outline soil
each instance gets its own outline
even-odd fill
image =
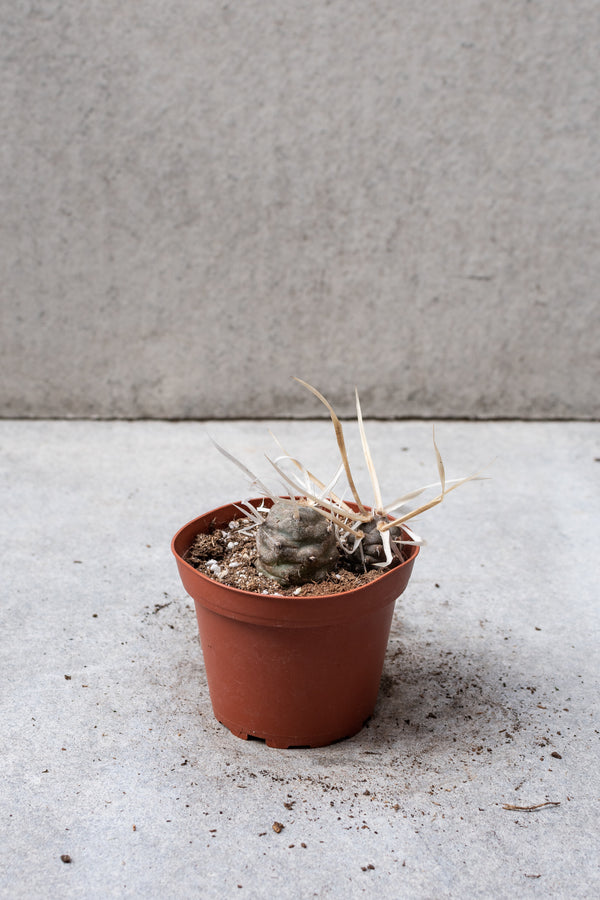
[[[257,553],[253,523],[248,519],[241,519],[230,522],[227,528],[213,526],[210,532],[199,534],[185,555],[185,561],[204,574],[223,584],[243,590],[274,595],[292,596],[323,595],[348,591],[367,584],[383,574],[382,570],[377,568],[356,572],[348,560],[343,556],[334,570],[321,582],[310,582],[300,586],[284,587],[272,578],[262,574],[255,567]],[[400,560],[394,560],[390,568],[399,564]]]

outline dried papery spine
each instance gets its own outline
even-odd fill
[[[335,474],[329,483],[325,484],[299,461],[292,456],[286,451],[281,442],[269,428],[270,434],[281,450],[283,455],[274,462],[278,463],[283,459],[288,460],[306,476],[320,492],[318,495],[319,499],[328,499],[335,503],[340,509],[347,512],[353,516],[354,512],[349,505],[332,491],[345,468],[344,461],[340,462]],[[273,464],[267,455],[267,459]]]
[[[227,450],[220,445],[211,437],[212,442],[218,451],[240,469],[249,479],[252,485],[256,487],[264,496],[268,497],[274,501],[277,499],[256,475],[243,463]]]
[[[371,514],[366,510],[361,514],[355,512],[346,505],[327,498],[321,494],[316,494],[305,487],[298,481],[285,473],[278,463],[266,457],[282,479],[285,484],[293,489],[294,493],[302,497],[302,502],[306,505],[314,505],[324,517],[332,521],[343,530],[352,530],[345,521],[349,519],[356,522],[370,521]]]
[[[375,509],[380,512],[383,508],[383,504],[379,482],[371,455],[364,427],[361,408],[358,391],[359,390],[355,389],[355,395],[357,418],[360,433],[363,452],[369,473],[372,485],[375,504]]]
[[[382,544],[386,552],[386,563],[375,563],[379,566],[386,565],[392,561],[385,534],[420,514],[441,503],[446,495],[464,483],[484,478],[479,473],[449,482],[446,481],[445,470],[441,455],[435,439],[435,429],[433,429],[433,443],[440,482],[430,486],[441,487],[441,491],[437,497],[415,509],[393,520],[389,520],[388,512],[402,505],[404,501],[415,497],[426,491],[426,486],[411,492],[387,508],[383,504],[377,476],[366,438],[359,398],[357,389],[355,392],[357,415],[364,457],[370,476],[375,497],[375,504],[368,521],[376,521],[376,527],[382,536]],[[367,512],[358,497],[351,474],[341,424],[331,405],[318,390],[300,379],[295,379],[308,389],[325,405],[333,422],[339,449],[344,463],[349,483],[361,512]],[[405,543],[420,543],[419,539]]]
[[[338,547],[360,567],[385,569],[403,557],[401,546],[406,545],[420,545],[425,542],[407,528],[401,528],[406,522],[441,503],[449,493],[461,485],[485,477],[478,474],[451,480],[446,479],[445,467],[433,433],[433,442],[439,481],[406,493],[386,506],[383,502],[379,482],[367,440],[358,393],[355,392],[357,419],[364,458],[369,473],[375,501],[372,510],[365,506],[360,498],[352,475],[341,422],[327,399],[314,386],[295,378],[325,405],[333,424],[341,461],[333,478],[328,483],[320,480],[300,461],[286,452],[278,440],[274,438],[284,454],[275,460],[266,457],[292,498],[281,502],[246,466],[217,444],[217,448],[240,468],[274,505],[263,523],[264,509],[249,511],[254,521],[249,527],[256,529],[259,552],[259,568],[284,584],[299,584],[320,579],[335,566],[338,556]],[[355,502],[352,506],[332,492],[343,469]],[[400,511],[428,489],[436,489],[440,492],[433,499],[399,515]],[[284,471],[281,463],[289,463],[296,471]]]
[[[367,569],[373,567],[386,567],[392,562],[394,557],[400,560],[404,559],[400,548],[401,532],[399,528],[392,529],[388,532],[383,533],[378,530],[379,517],[374,517],[371,521],[362,526],[363,537],[349,555],[357,569]]]
[[[343,433],[343,429],[340,421],[328,400],[314,387],[301,379],[295,378],[296,380],[314,394],[326,407],[330,415],[334,428],[337,442],[341,458],[344,464],[348,483],[360,512],[364,514],[367,512],[359,496],[352,476]]]

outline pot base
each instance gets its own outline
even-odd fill
[[[359,733],[372,716],[369,716],[356,727],[349,730],[342,735],[332,733],[313,738],[309,742],[297,736],[285,736],[254,732],[248,732],[229,722],[219,716],[218,721],[228,729],[234,737],[244,740],[261,740],[269,747],[275,749],[309,749],[327,746],[354,736]]]

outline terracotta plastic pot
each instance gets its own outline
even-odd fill
[[[214,523],[219,528],[241,515],[234,505],[226,505],[201,515],[180,529],[172,540],[172,548],[185,590],[194,600],[213,711],[217,719],[239,738],[257,737],[276,748],[323,746],[357,733],[372,714],[377,697],[395,602],[406,588],[419,547],[408,547],[410,558],[366,585],[351,591],[322,596],[285,597],[260,594],[228,587],[204,575],[183,559],[198,534],[208,532]]]

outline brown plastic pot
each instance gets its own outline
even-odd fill
[[[185,590],[194,600],[214,716],[235,735],[246,740],[250,736],[264,739],[268,746],[279,748],[323,746],[357,733],[372,714],[376,702],[395,602],[406,588],[419,548],[411,546],[409,558],[367,585],[338,594],[296,597],[266,595],[232,588],[206,576],[185,561],[184,556],[198,534],[208,532],[212,525],[223,526],[241,515],[234,505],[226,505],[201,515],[180,529],[172,540],[172,548]]]

